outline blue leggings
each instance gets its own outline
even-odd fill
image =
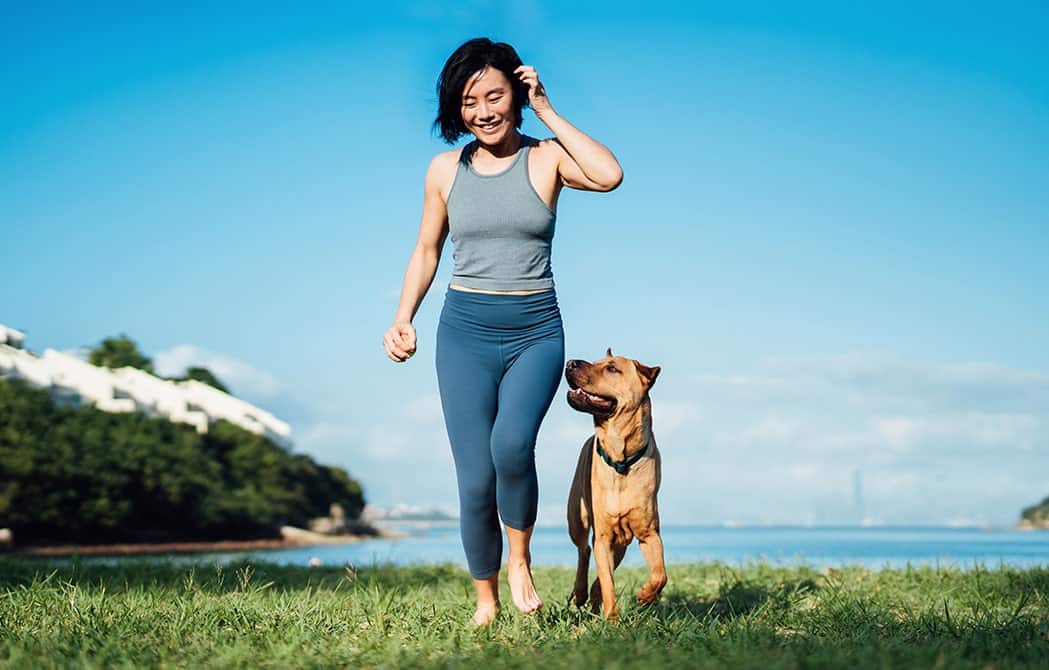
[[[459,492],[461,536],[471,576],[479,580],[499,572],[502,554],[502,534],[498,517],[509,527],[524,531],[536,522],[538,491],[534,452],[537,433],[559,385],[565,360],[563,327],[555,290],[528,295],[472,293],[448,288],[436,335],[436,366],[443,413],[455,464]]]

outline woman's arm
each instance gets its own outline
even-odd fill
[[[449,165],[448,153],[452,153],[452,165],[454,165],[454,152],[446,152],[435,157],[431,163],[425,178],[423,211],[418,240],[409,260],[403,281],[400,299],[393,323],[384,336],[384,345],[387,355],[396,362],[402,362],[411,356],[416,348],[416,333],[411,323],[435,276],[448,229],[446,205],[440,187],[447,180]]]
[[[523,82],[529,86],[529,101],[538,118],[555,134],[555,145],[561,154],[558,163],[558,172],[564,185],[581,190],[612,191],[622,182],[623,173],[620,165],[610,150],[578,129],[554,111],[534,68],[523,64],[515,71]]]

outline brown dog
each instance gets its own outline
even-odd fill
[[[635,360],[613,355],[609,347],[605,358],[593,363],[577,360],[567,361],[565,375],[569,385],[568,402],[573,409],[594,415],[595,433],[583,445],[570,490],[567,513],[569,533],[578,550],[578,565],[572,602],[579,607],[586,603],[590,549],[588,545],[592,528],[597,578],[589,590],[589,598],[594,612],[601,608],[606,619],[617,621],[620,614],[614,592],[613,571],[620,563],[630,542],[636,537],[650,570],[649,579],[637,594],[640,604],[650,604],[657,599],[667,580],[665,569],[656,497],[661,480],[660,459],[652,431],[649,391],[660,371],[659,367],[648,367]]]

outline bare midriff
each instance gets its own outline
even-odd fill
[[[529,290],[516,290],[502,291],[488,290],[469,288],[455,284],[449,284],[449,288],[461,291],[478,293],[491,294],[520,295],[528,295],[545,292],[553,289],[548,288]]]

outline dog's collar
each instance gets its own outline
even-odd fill
[[[604,462],[622,475],[626,475],[629,471],[630,467],[637,462],[644,456],[648,449],[647,443],[641,450],[636,452],[622,461],[615,461],[604,451],[600,444],[595,434],[594,441],[597,452]]]

